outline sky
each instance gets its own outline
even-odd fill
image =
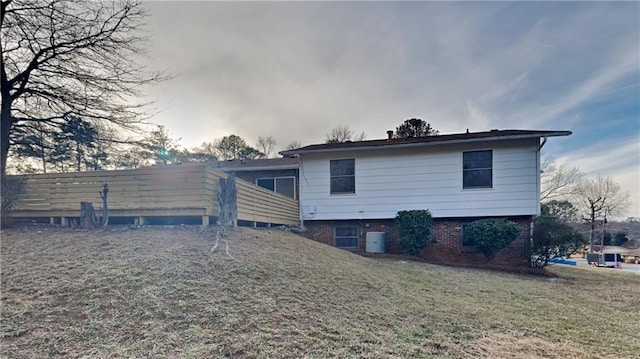
[[[640,217],[640,2],[195,2],[148,2],[149,60],[152,67],[173,74],[174,78],[146,91],[149,99],[154,101],[158,112],[150,122],[164,125],[188,149],[234,133],[253,145],[259,136],[274,136],[279,151],[295,140],[305,145],[323,142],[326,134],[337,125],[345,125],[356,132],[365,132],[368,140],[382,138],[407,118],[423,118],[442,134],[497,129],[571,130],[572,136],[550,138],[542,152],[559,162],[579,167],[588,177],[610,176],[629,194],[632,204],[620,217]]]

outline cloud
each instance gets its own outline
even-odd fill
[[[567,163],[573,166],[577,166],[588,177],[593,177],[600,175],[613,178],[621,186],[622,190],[628,193],[631,205],[625,213],[628,216],[640,217],[640,143],[636,136],[628,136],[625,140],[605,143],[597,143],[591,146],[587,146],[578,150],[567,153],[557,158],[558,163]]]
[[[385,138],[385,131],[394,128],[407,118],[420,117],[442,133],[503,128],[575,130],[572,137],[552,140],[545,148],[557,156],[596,146],[606,153],[616,151],[613,145],[627,141],[630,134],[640,138],[639,108],[640,86],[640,4],[635,2],[488,2],[484,3],[410,2],[386,3],[372,2],[250,2],[153,2],[144,4],[149,7],[154,66],[178,74],[177,78],[150,91],[149,96],[164,110],[153,121],[166,125],[187,147],[234,133],[253,143],[260,136],[273,135],[281,149],[294,139],[306,145],[323,141],[325,134],[338,125],[347,125],[356,132],[365,131],[370,138]]]

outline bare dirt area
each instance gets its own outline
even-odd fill
[[[2,230],[1,245],[1,300],[0,355],[4,358],[119,358],[204,358],[325,357],[394,358],[419,357],[448,358],[634,358],[640,353],[640,276],[620,272],[558,267],[552,269],[559,277],[554,279],[474,269],[446,267],[402,260],[367,258],[314,242],[284,231],[241,229],[228,233],[232,261],[221,252],[210,253],[217,228],[181,227],[114,228],[86,231],[45,227]]]

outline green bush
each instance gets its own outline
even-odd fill
[[[486,219],[473,222],[467,226],[464,231],[464,236],[465,242],[473,242],[476,247],[485,257],[488,262],[502,249],[508,246],[521,235],[522,229],[518,224],[504,219],[493,219]]]
[[[395,223],[400,245],[404,253],[412,255],[417,255],[423,250],[426,245],[431,233],[431,228],[433,221],[430,212],[427,210],[411,210],[409,211],[399,211],[395,218]]]
[[[546,266],[551,259],[571,255],[584,246],[587,242],[583,235],[567,224],[563,222],[561,218],[554,216],[544,215],[539,217],[534,221],[532,253],[535,261],[535,265],[540,268]]]

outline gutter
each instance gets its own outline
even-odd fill
[[[417,147],[440,146],[450,144],[471,143],[482,142],[499,141],[537,138],[544,137],[543,145],[547,141],[547,137],[552,136],[567,136],[572,133],[569,131],[559,131],[557,132],[543,135],[539,134],[531,134],[508,136],[500,136],[486,137],[467,139],[448,140],[425,142],[403,143],[384,145],[368,145],[348,147],[349,146],[324,149],[295,150],[279,152],[282,155],[290,155],[308,153],[335,152],[358,151],[381,149],[408,148]]]
[[[538,149],[539,152],[546,143],[548,139],[547,136],[545,136],[543,137],[543,141],[540,145]]]
[[[279,166],[258,166],[250,167],[252,166],[240,167],[219,167],[214,169],[225,172],[237,172],[250,171],[283,170],[297,169],[301,166],[297,165],[281,165]]]

